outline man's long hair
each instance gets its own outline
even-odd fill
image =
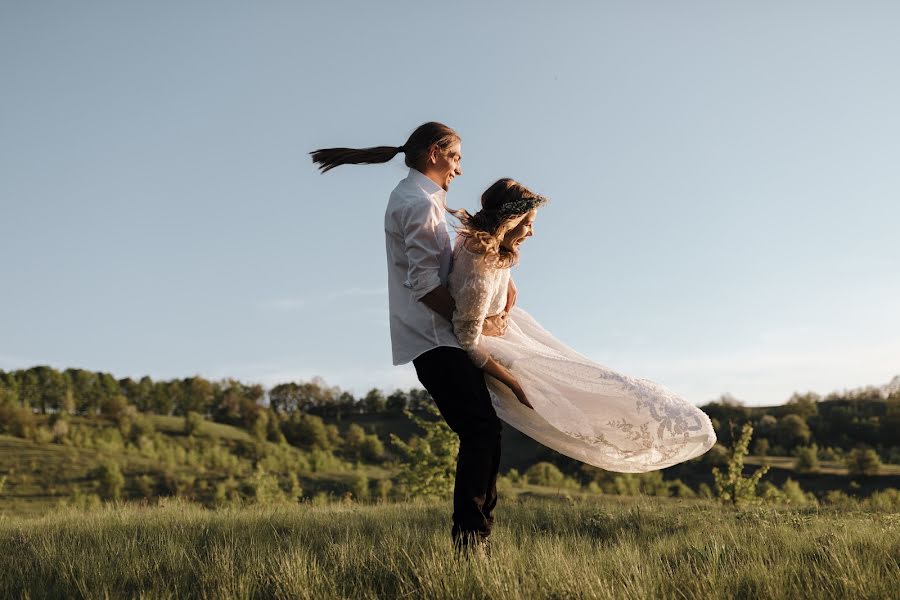
[[[361,149],[343,148],[318,149],[310,153],[313,161],[323,173],[345,164],[378,164],[388,162],[401,152],[405,154],[405,163],[407,167],[423,171],[433,147],[444,153],[456,142],[460,140],[459,136],[452,128],[437,122],[429,122],[417,127],[402,146],[380,146]]]

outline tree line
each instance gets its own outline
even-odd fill
[[[796,455],[806,453],[813,447],[822,459],[843,460],[846,453],[858,449],[873,449],[886,461],[900,464],[900,391],[887,394],[877,388],[871,387],[858,390],[835,392],[824,397],[814,393],[796,393],[783,405],[767,407],[747,407],[728,395],[701,407],[710,417],[720,442],[729,446],[735,441],[743,425],[747,423],[752,424],[754,435],[752,453],[756,455]]]
[[[256,426],[269,415],[282,423],[298,421],[301,415],[318,417],[327,421],[349,420],[360,414],[402,414],[406,409],[421,414],[427,412],[432,403],[428,393],[421,389],[399,390],[387,395],[375,387],[361,398],[317,378],[307,382],[286,382],[267,389],[258,384],[247,384],[231,379],[211,381],[199,376],[166,380],[117,378],[107,373],[71,368],[61,371],[44,365],[7,372],[0,370],[0,404],[11,404],[44,414],[64,413],[76,415],[115,414],[128,404],[145,413],[180,416],[196,413],[214,421],[249,428]],[[701,407],[710,417],[721,443],[730,444],[744,423],[750,423],[755,430],[753,454],[791,455],[815,445],[823,458],[842,459],[827,453],[866,447],[874,448],[886,462],[900,462],[900,391],[888,395],[876,387],[859,390],[833,393],[823,398],[814,393],[794,394],[785,404],[768,407],[747,407],[728,395]]]
[[[430,396],[423,390],[398,390],[386,396],[380,389],[372,389],[365,396],[358,398],[317,378],[309,382],[290,382],[277,385],[268,390],[258,384],[247,384],[231,379],[213,381],[197,376],[179,379],[155,380],[145,376],[137,380],[130,378],[118,379],[108,373],[71,368],[61,371],[45,365],[7,372],[0,370],[0,404],[13,404],[43,414],[65,413],[75,415],[115,414],[124,405],[132,405],[140,412],[162,415],[185,416],[189,413],[197,413],[213,421],[244,427],[253,426],[262,411],[270,411],[283,418],[299,413],[317,416],[331,420],[342,420],[353,415],[390,412],[400,414],[406,409],[421,413],[430,402]]]

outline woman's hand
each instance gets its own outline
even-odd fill
[[[490,316],[485,319],[482,326],[482,335],[493,337],[499,337],[505,334],[507,326],[507,314],[503,312],[496,315]]]
[[[528,400],[526,395],[524,391],[517,381],[516,381],[514,386],[511,386],[511,389],[516,396],[520,403],[533,410],[535,410]]]
[[[481,368],[489,375],[509,387],[521,404],[533,409],[533,407],[529,401],[517,378],[505,367],[492,357],[490,357]]]

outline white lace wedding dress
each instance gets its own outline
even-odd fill
[[[486,316],[500,313],[505,306],[510,269],[489,267],[482,255],[469,251],[458,237],[448,285],[456,303],[453,325],[458,339],[477,365],[483,365],[490,356],[511,371],[519,381],[534,409],[522,405],[507,387],[490,376],[486,376],[496,413],[505,422],[544,445],[572,458],[607,470],[621,472],[643,472],[665,468],[701,455],[714,445],[716,437],[709,418],[698,408],[661,385],[622,374],[594,362],[566,346],[544,329],[524,310],[515,306],[509,314],[507,332],[501,337],[482,336],[481,331]]]

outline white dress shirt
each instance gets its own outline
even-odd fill
[[[416,169],[410,169],[408,176],[399,182],[391,194],[385,213],[385,233],[388,275],[388,289],[393,365],[405,364],[427,351],[442,346],[460,348],[451,323],[419,300],[440,285],[446,285],[452,261],[452,248],[446,222],[446,192],[437,184]]]

